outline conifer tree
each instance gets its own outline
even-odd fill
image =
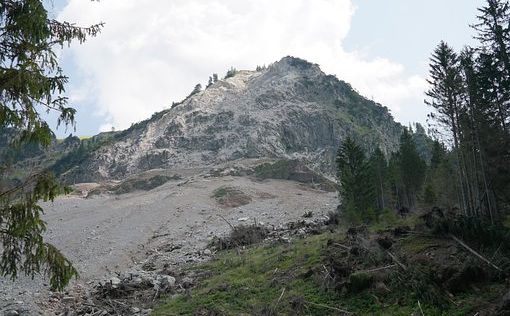
[[[68,23],[50,19],[42,1],[38,0],[3,0],[0,5],[0,130],[9,129],[16,132],[12,145],[19,146],[27,143],[45,146],[51,144],[52,132],[45,120],[40,116],[40,110],[54,111],[59,113],[58,124],[73,125],[75,110],[67,105],[67,98],[62,95],[68,78],[64,74],[59,66],[55,47],[62,47],[74,40],[81,43],[89,36],[95,36],[100,30],[101,25],[96,25],[89,28],[81,28]],[[62,289],[77,272],[70,262],[53,246],[45,242],[43,236],[46,226],[41,217],[42,209],[37,202],[52,200],[63,191],[54,177],[46,170],[27,176],[21,183],[14,185],[4,183],[0,184],[0,265],[0,275],[15,279],[20,273],[32,276],[36,273],[47,272],[52,288]],[[4,166],[0,171],[0,180],[10,178],[9,169]]]
[[[373,189],[369,180],[369,165],[364,152],[362,148],[358,145],[348,136],[339,148],[336,161],[337,165],[338,176],[340,183],[340,194],[342,210],[350,220],[355,220],[369,221],[373,219],[373,211],[372,207],[374,195]]]
[[[431,158],[430,169],[433,170],[437,169],[441,163],[444,159],[444,157],[446,154],[446,149],[442,143],[437,140],[435,140],[432,147]]]
[[[199,82],[198,84],[196,84],[190,95],[191,96],[196,94],[202,91],[202,86]]]
[[[425,163],[421,158],[417,150],[411,132],[407,129],[405,127],[400,139],[399,158],[399,166],[403,187],[402,187],[405,204],[408,208],[414,208],[416,204],[416,198],[421,189],[425,179],[425,175],[426,167]]]
[[[510,6],[507,0],[488,0],[486,5],[479,9],[480,15],[477,17],[479,22],[472,27],[478,32],[476,37],[483,46],[484,50],[491,53],[494,61],[497,65],[497,76],[503,83],[499,87],[504,95],[505,100],[508,100],[510,89],[510,26],[509,22],[510,14]],[[508,119],[508,112],[500,114]],[[502,120],[504,127],[506,130],[506,121]],[[508,110],[508,105],[502,110]]]
[[[469,196],[465,162],[462,151],[460,147],[461,139],[461,132],[460,121],[462,116],[463,108],[464,82],[462,77],[459,58],[452,48],[442,41],[437,47],[432,55],[430,67],[430,78],[428,81],[430,88],[425,94],[431,99],[424,101],[436,110],[428,116],[434,121],[439,124],[432,129],[437,134],[442,134],[443,130],[447,132],[445,136],[448,141],[453,141],[453,150],[457,158],[459,186],[461,191],[461,208],[467,212],[471,212],[473,208],[470,202],[471,200]]]
[[[477,79],[479,99],[478,108],[483,115],[480,123],[479,142],[485,155],[487,180],[489,184],[488,193],[493,192],[495,196],[491,209],[510,204],[510,165],[507,161],[510,157],[510,26],[510,3],[505,0],[488,0],[485,6],[479,9],[478,23],[473,26],[477,33],[476,38],[480,39],[481,47],[477,50],[480,52],[475,66],[478,75]],[[483,193],[482,197],[485,204],[492,199]],[[498,201],[502,203],[498,206]]]
[[[387,189],[388,165],[385,157],[383,153],[380,148],[376,148],[370,157],[369,161],[370,173],[370,178],[375,195],[375,206],[376,210],[381,211],[387,207]]]

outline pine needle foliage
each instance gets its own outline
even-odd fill
[[[15,131],[11,140],[11,146],[21,146],[25,144],[35,144],[48,147],[54,135],[41,113],[53,111],[58,113],[58,125],[74,126],[75,109],[67,105],[67,98],[63,95],[68,78],[64,74],[58,63],[57,48],[62,48],[74,41],[81,43],[88,37],[97,35],[101,29],[102,23],[84,28],[49,18],[44,1],[38,0],[1,0],[0,5],[0,131]],[[14,279],[23,274],[33,277],[37,274],[45,274],[49,277],[51,288],[62,289],[77,272],[68,259],[55,247],[45,242],[43,236],[47,226],[41,218],[43,211],[38,201],[52,201],[58,195],[66,192],[51,173],[42,169],[28,176],[20,183],[5,181],[9,176],[9,166],[3,165],[0,169],[0,244],[0,275]]]

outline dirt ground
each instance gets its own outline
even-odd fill
[[[108,279],[115,272],[122,272],[144,261],[148,253],[154,253],[161,245],[176,244],[178,249],[163,259],[171,266],[199,260],[201,253],[213,236],[226,234],[230,228],[228,222],[234,225],[256,221],[271,225],[278,226],[301,218],[306,211],[313,211],[313,218],[325,217],[328,212],[334,210],[337,204],[337,195],[313,189],[293,181],[273,180],[258,181],[247,177],[207,177],[196,174],[184,176],[181,180],[169,182],[148,192],[136,192],[120,195],[102,195],[86,198],[76,195],[59,198],[55,202],[44,204],[45,218],[48,224],[47,240],[57,246],[74,263],[80,274],[74,285],[79,284],[86,288],[92,281]],[[20,314],[30,315],[47,314],[38,307],[52,301],[46,280],[39,276],[34,279],[22,278],[14,282],[0,278],[0,312],[15,309],[25,311]],[[212,192],[224,186],[236,188],[251,198],[250,203],[235,208],[219,205]]]

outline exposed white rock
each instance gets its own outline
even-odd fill
[[[261,71],[241,71],[233,77],[216,82],[205,90],[188,98],[173,108],[154,114],[152,118],[135,125],[127,131],[121,132],[108,144],[95,151],[83,164],[72,169],[66,176],[80,181],[108,179],[120,179],[147,169],[162,168],[180,168],[199,167],[248,158],[281,158],[302,160],[315,169],[332,174],[334,157],[341,139],[348,133],[361,138],[364,144],[376,143],[383,144],[383,151],[396,148],[401,129],[393,120],[387,109],[359,95],[347,84],[323,73],[318,66],[297,58],[286,57]],[[227,175],[233,170],[226,170]]]
[[[116,277],[113,277],[109,279],[109,281],[112,286],[112,288],[116,288],[121,284],[121,280],[120,279]]]

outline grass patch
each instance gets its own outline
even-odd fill
[[[338,279],[331,281],[327,280],[328,274],[332,275],[331,264],[328,260],[332,258],[341,264],[345,258],[357,255],[350,253],[339,253],[341,248],[334,248],[337,243],[348,244],[351,237],[342,232],[329,232],[319,235],[311,236],[286,244],[275,243],[249,247],[245,249],[234,249],[221,252],[213,261],[190,268],[209,272],[196,288],[189,293],[162,300],[154,310],[152,315],[342,315],[337,309],[344,309],[356,315],[403,315],[420,314],[417,295],[423,284],[416,284],[409,282],[410,275],[392,269],[392,274],[384,280],[389,289],[383,293],[378,292],[376,284],[380,283],[381,275],[372,273],[367,269],[389,263],[376,262],[374,267],[363,257],[359,257],[360,264],[353,267],[353,272],[346,275],[345,279],[347,292],[335,288],[339,283]],[[479,285],[477,290],[464,292],[453,298],[448,298],[445,305],[436,305],[421,300],[420,305],[425,315],[457,315],[476,314],[476,308],[495,300],[504,290],[504,285],[500,284],[483,283]],[[404,237],[398,248],[417,253],[435,245],[436,240],[412,236]]]
[[[262,307],[276,303],[284,288],[286,288],[285,298],[278,305],[278,313],[284,313],[291,312],[289,297],[302,295],[308,293],[305,297],[311,300],[325,302],[331,299],[326,293],[319,295],[315,294],[314,285],[298,277],[305,274],[320,261],[321,247],[316,247],[326,242],[328,235],[324,234],[299,241],[291,245],[266,245],[252,248],[242,251],[232,250],[224,252],[216,259],[198,268],[213,272],[213,276],[204,280],[199,288],[194,290],[191,296],[181,296],[171,299],[154,309],[153,315],[177,315],[192,314],[196,311],[204,308],[221,311],[222,314],[232,315],[249,314]],[[314,315],[321,315],[318,309]],[[312,310],[317,308],[312,306]]]
[[[281,160],[274,163],[266,163],[259,165],[255,167],[255,175],[260,178],[265,179],[271,178],[272,179],[289,179],[291,172],[291,161],[285,160]]]
[[[303,163],[297,160],[280,160],[273,163],[264,163],[257,166],[254,169],[256,177],[262,179],[276,179],[289,180],[312,185],[317,188],[324,191],[333,192],[337,191],[337,185],[323,176],[311,169]]]
[[[174,180],[179,180],[180,178],[178,175],[174,176],[157,175],[147,178],[135,178],[126,180],[120,184],[112,190],[116,194],[122,194],[131,192],[139,190],[144,191],[149,191],[158,187],[164,184],[169,181]]]
[[[422,236],[410,236],[404,240],[400,243],[402,248],[405,252],[415,254],[420,253],[428,249],[441,246],[443,242],[443,240],[432,237]]]
[[[228,186],[223,186],[213,191],[211,197],[215,199],[218,204],[225,207],[237,207],[249,204],[253,200],[250,196],[246,194],[242,191],[236,188]]]

